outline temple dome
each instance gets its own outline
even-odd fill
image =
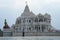
[[[28,5],[26,5],[24,11],[21,16],[22,17],[34,17],[36,15],[32,12],[30,12]]]

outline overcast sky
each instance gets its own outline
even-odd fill
[[[46,13],[47,13],[51,15],[51,19],[52,23],[51,24],[54,28],[59,29],[60,29],[60,0],[4,0],[0,0],[0,28],[2,29],[4,25],[4,19],[7,19],[8,24],[11,28],[12,24],[15,24],[16,18],[20,16],[24,9],[26,4],[25,1],[27,1],[27,3],[29,7],[30,11],[31,11],[37,15],[40,13],[44,15]]]

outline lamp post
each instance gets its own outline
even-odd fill
[[[24,26],[23,29],[22,35],[24,38]]]
[[[23,38],[25,36],[24,33],[25,35],[24,29],[25,31],[25,17],[23,22],[24,24],[22,34]]]

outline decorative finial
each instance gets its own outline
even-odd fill
[[[5,18],[5,20],[5,26],[7,23]]]
[[[25,1],[25,2],[27,6],[27,1]]]
[[[5,21],[6,23],[6,18]]]

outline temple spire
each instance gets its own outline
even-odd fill
[[[26,6],[25,7],[24,12],[29,12],[30,11],[26,0],[25,2]]]

